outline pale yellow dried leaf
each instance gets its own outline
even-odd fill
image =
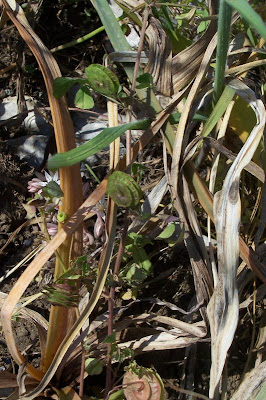
[[[214,216],[216,228],[217,238],[218,272],[218,281],[207,309],[210,322],[212,344],[211,342],[212,360],[210,379],[210,388],[209,395],[212,399],[217,389],[221,375],[223,370],[227,352],[232,342],[238,321],[239,304],[238,299],[238,293],[236,283],[236,273],[238,265],[239,253],[239,229],[241,210],[239,191],[239,185],[240,175],[245,166],[250,162],[262,136],[265,123],[265,111],[262,101],[257,99],[253,91],[240,81],[234,79],[230,84],[236,91],[237,94],[243,97],[248,102],[255,112],[257,119],[257,123],[246,142],[240,151],[228,172],[224,181],[223,189],[215,195],[214,202]]]

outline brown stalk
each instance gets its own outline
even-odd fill
[[[2,2],[8,15],[33,53],[38,63],[44,78],[50,104],[58,152],[65,152],[75,147],[74,129],[65,98],[57,99],[53,97],[53,80],[61,75],[58,65],[50,52],[31,28],[27,21],[21,8],[14,2],[7,0],[3,0]],[[75,313],[74,309],[52,306],[48,335],[47,346],[47,350],[44,365],[46,370],[62,340],[66,335],[75,317]],[[79,168],[79,164],[74,166],[60,169],[60,176],[61,188],[64,194],[63,203],[60,210],[65,212],[69,218],[78,208],[82,202],[82,186]],[[74,258],[81,254],[82,250],[82,231],[81,228],[75,231],[72,255],[69,254],[70,250],[70,245],[72,238],[69,236],[59,248],[58,252],[65,266],[68,267],[70,257]],[[55,274],[55,279],[63,273],[62,268],[60,263],[56,261]]]
[[[109,162],[110,171],[113,171],[117,168],[119,161],[120,137],[110,144],[110,164]],[[111,198],[108,198],[107,223],[106,225],[108,236],[111,231],[111,226],[115,223],[117,207]],[[109,126],[113,127],[118,125],[118,109],[117,104],[111,101],[108,101],[108,112]],[[107,396],[107,394],[111,388],[112,375],[111,364],[111,359],[110,355],[111,349],[111,344],[108,343],[107,348],[107,362],[106,381],[105,392]],[[110,292],[108,302],[109,317],[108,322],[108,335],[112,334],[113,328],[113,300],[111,296],[111,290]],[[127,153],[126,157],[129,155]]]
[[[133,97],[135,93],[136,89],[137,78],[138,76],[140,64],[141,54],[144,42],[146,28],[149,15],[150,9],[147,5],[144,12],[144,13],[139,43],[136,61],[135,63],[133,75],[132,84],[130,92],[130,96],[133,103]],[[127,165],[131,165],[131,132],[129,129],[126,133],[126,147],[127,161]],[[127,122],[131,122],[132,114],[132,104],[130,104],[128,108],[127,115]]]
[[[129,223],[127,216],[127,211],[124,216],[124,224],[120,240],[119,247],[115,264],[113,272],[114,280],[118,275],[122,259],[124,253],[126,237]],[[112,335],[114,327],[114,314],[115,294],[116,282],[115,280],[111,287],[109,294],[108,305],[109,318],[108,319],[108,335]],[[112,387],[112,379],[111,358],[110,354],[111,350],[111,344],[108,343],[107,353],[107,363],[106,380],[106,384],[105,391],[106,395],[109,393]]]

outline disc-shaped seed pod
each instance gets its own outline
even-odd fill
[[[114,73],[107,68],[99,64],[92,64],[84,70],[85,71],[90,87],[101,94],[112,97],[118,93],[120,86],[119,80]]]
[[[116,171],[110,175],[108,179],[107,188],[107,193],[118,206],[125,207],[135,208],[139,203],[142,197],[142,192],[139,186],[131,176],[121,171]]]
[[[138,373],[130,370],[126,372],[124,376],[123,383],[126,387],[124,389],[124,393],[126,400],[163,400],[164,396],[164,391],[163,384],[160,377],[156,372],[146,368],[140,367],[140,372]]]

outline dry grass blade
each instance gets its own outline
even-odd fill
[[[109,225],[111,226],[108,240],[104,247],[99,263],[99,271],[95,285],[88,303],[85,308],[81,313],[80,316],[72,327],[68,334],[62,342],[55,355],[48,369],[40,383],[33,391],[21,397],[21,399],[26,400],[34,399],[39,394],[40,394],[49,383],[55,373],[61,362],[70,345],[79,332],[82,327],[87,320],[101,296],[109,268],[113,250],[116,230],[116,221],[113,217],[115,214],[115,207],[111,207],[110,218],[113,218]]]
[[[217,21],[211,20],[208,28],[202,37],[190,46],[179,53],[173,58],[173,65],[172,69],[173,81],[173,89],[175,93],[179,90],[192,79],[194,78],[202,61],[204,53],[212,38],[216,31]],[[215,14],[218,8],[218,0],[209,0],[209,14],[211,15]]]
[[[9,350],[12,356],[19,365],[24,363],[25,359],[18,350],[12,329],[11,320],[16,305],[26,289],[29,285],[34,277],[38,274],[45,262],[49,260],[49,259],[69,235],[73,234],[78,227],[87,215],[88,208],[96,204],[103,195],[104,197],[107,182],[106,178],[88,198],[75,214],[73,216],[57,234],[30,264],[20,277],[11,290],[8,297],[3,306],[1,313],[3,328],[5,332]],[[41,380],[44,374],[43,372],[38,370],[29,364],[27,364],[28,372],[37,379]]]
[[[192,190],[194,191],[201,205],[208,215],[212,221],[214,221],[213,212],[213,197],[200,176],[192,162],[188,162],[184,165],[185,175],[188,181],[191,185]],[[262,281],[262,282],[266,283],[266,270],[265,266],[259,260],[257,256],[251,248],[249,248],[241,236],[239,236],[240,250],[240,254],[242,259],[254,272]]]
[[[256,67],[262,66],[266,64],[266,61],[264,60],[257,60],[255,61],[249,62],[239,66],[233,67],[230,68],[225,71],[225,75],[238,74],[242,74],[247,71]]]
[[[196,337],[178,337],[173,333],[160,333],[156,335],[145,336],[139,340],[134,340],[123,343],[118,345],[119,348],[130,348],[134,351],[135,355],[141,354],[143,352],[156,351],[176,349],[181,348],[188,347],[193,344],[198,342],[200,340]]]
[[[150,18],[150,24],[146,31],[146,36],[148,37],[149,45],[149,60],[147,65],[144,71],[150,73],[154,79],[154,83],[159,91],[166,96],[170,96],[172,91],[172,54],[171,43],[169,37],[165,33],[161,26],[160,22],[154,18]]]
[[[22,10],[16,2],[12,0],[3,0],[2,2],[8,15],[33,53],[40,67],[45,83],[49,100],[55,133],[58,152],[64,152],[72,149],[76,146],[75,141],[73,125],[65,98],[57,99],[53,96],[53,83],[54,79],[61,76],[59,68],[55,60],[50,52],[44,45],[32,29],[27,20]],[[82,187],[79,166],[77,165],[69,168],[62,168],[60,171],[60,182],[61,188],[64,194],[63,203],[60,209],[69,217],[75,212],[82,202]],[[71,322],[75,317],[75,313],[74,309],[60,308],[53,306],[50,315],[50,326],[49,324],[47,353],[45,358],[47,367],[51,361],[53,354],[65,335],[69,329]],[[58,253],[67,269],[70,257],[75,258],[81,254],[82,246],[82,229],[78,228],[74,233],[72,251],[70,256],[71,246],[71,237],[65,237],[66,241],[63,246],[58,249]],[[5,324],[11,325],[6,320],[9,314],[9,298],[2,308],[3,327],[7,338],[10,334],[9,331],[10,327],[5,328]],[[19,365],[23,360],[11,344],[10,351]],[[62,274],[62,264],[56,259],[55,278]],[[41,372],[27,365],[28,372],[33,373],[35,377],[42,376]],[[10,296],[14,296],[14,290]]]
[[[176,195],[177,191],[179,170],[179,166],[182,150],[187,146],[184,142],[184,138],[186,126],[189,114],[191,107],[201,83],[204,78],[207,69],[213,52],[216,46],[217,42],[217,35],[214,35],[207,48],[200,67],[199,71],[191,89],[187,98],[184,109],[181,116],[178,126],[175,140],[173,148],[173,153],[171,171],[171,179],[173,187],[173,191]]]
[[[218,282],[207,309],[210,322],[212,341],[212,361],[210,381],[210,388],[209,397],[214,398],[223,369],[226,357],[227,351],[232,342],[238,321],[239,304],[238,299],[238,293],[236,285],[236,271],[238,266],[239,250],[239,245],[238,232],[240,220],[240,213],[241,209],[239,191],[239,185],[240,175],[244,167],[250,162],[262,136],[265,123],[265,113],[263,103],[255,98],[255,94],[245,85],[239,81],[235,80],[231,82],[232,87],[236,89],[237,94],[244,97],[246,101],[250,104],[257,116],[257,123],[229,170],[225,179],[222,191],[216,193],[214,201],[214,214],[217,236],[218,269]]]
[[[48,328],[48,323],[46,319],[41,315],[37,312],[26,307],[22,307],[19,303],[16,308],[17,310],[14,312],[16,313],[23,318],[28,319],[29,319],[34,323],[41,326],[43,329],[47,330]],[[0,302],[1,308],[4,301],[7,297],[6,293],[0,292]]]
[[[147,322],[151,325],[154,321],[154,327],[150,329],[151,335],[142,337],[141,339],[134,339],[127,342],[122,341],[117,345],[121,348],[131,347],[137,355],[143,351],[157,351],[167,349],[173,349],[179,347],[186,347],[203,339],[206,335],[206,326],[204,321],[197,322],[192,324],[172,318],[153,314],[142,314],[131,318],[130,316],[121,321],[117,322],[114,326],[117,336],[118,341],[123,338],[123,332],[120,336],[120,332],[129,329],[130,331],[132,325],[137,327],[138,335],[141,330],[140,322]],[[105,334],[102,334],[98,329],[97,333],[89,335],[87,344],[90,345],[93,356],[98,357],[102,352],[98,345],[105,339]],[[164,329],[162,332],[162,324],[171,327],[169,330]],[[132,328],[131,336],[134,331]],[[143,331],[148,335],[147,334],[147,330]]]
[[[178,336],[173,329],[173,331],[163,332],[153,335],[143,337],[138,340],[133,340],[119,344],[118,346],[121,348],[131,348],[136,355],[143,352],[165,350],[187,347],[190,345],[199,341],[199,338],[191,335],[185,336],[182,335]]]
[[[257,400],[255,399],[262,400],[265,396],[265,392],[266,370],[266,360],[247,374],[244,380],[236,391],[232,396],[231,400],[248,400],[252,399]],[[261,389],[264,393],[257,393]],[[255,398],[255,391],[257,396]],[[259,398],[259,394],[261,395]]]
[[[225,155],[230,160],[234,161],[237,156],[233,152],[229,150],[221,144],[218,140],[211,138],[206,138],[205,140],[210,143],[210,146],[217,150],[221,153]],[[245,170],[247,171],[262,182],[263,184],[265,181],[265,173],[263,169],[255,163],[252,161],[245,166]]]
[[[209,262],[205,249],[200,255],[196,242],[198,238],[201,249],[203,249],[201,236],[196,219],[191,206],[188,210],[184,211],[185,206],[178,193],[179,170],[181,157],[183,149],[186,147],[187,138],[185,135],[186,126],[190,110],[193,102],[205,75],[206,69],[207,69],[213,52],[216,46],[217,37],[215,34],[208,46],[204,56],[197,76],[188,95],[179,123],[173,148],[173,152],[171,171],[171,187],[172,197],[177,211],[182,221],[185,225],[185,235],[184,239],[188,250],[193,270],[194,280],[196,287],[197,301],[201,304],[208,302],[212,292],[212,281],[207,266]],[[188,202],[189,196],[188,190],[185,190],[187,203],[190,205],[191,201]],[[201,309],[205,318],[206,316],[204,309]],[[184,188],[186,189],[187,184],[184,180]],[[189,214],[189,218],[185,216]],[[192,232],[194,228],[195,233]]]

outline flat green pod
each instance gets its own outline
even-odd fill
[[[115,171],[109,176],[107,186],[107,193],[118,206],[122,207],[126,207],[135,208],[139,203],[142,197],[142,192],[139,186],[131,176],[121,171]]]
[[[88,83],[90,87],[101,94],[106,96],[111,97],[117,94],[119,90],[120,86],[119,80],[113,72],[107,68],[102,65],[98,64],[92,64],[86,68],[85,71],[87,77]]]

